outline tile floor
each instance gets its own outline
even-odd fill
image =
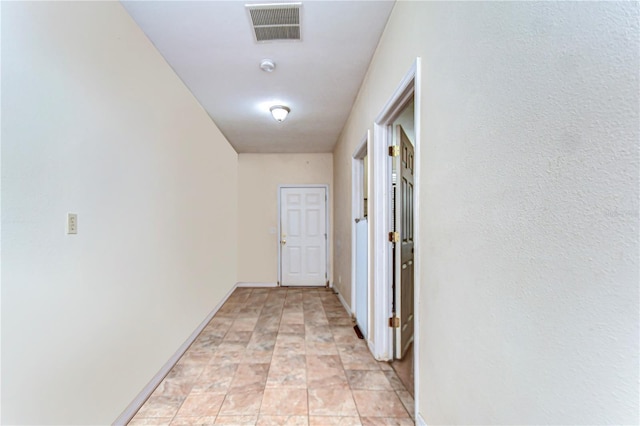
[[[391,365],[395,372],[398,377],[412,396],[414,395],[414,364],[413,343],[411,343],[404,356],[403,359],[392,362]]]
[[[375,361],[363,340],[357,339],[351,320],[333,291],[323,288],[239,288],[231,296],[131,421],[130,425],[352,425],[413,425],[413,399],[388,363]]]

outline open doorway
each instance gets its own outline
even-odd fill
[[[414,379],[419,376],[419,364],[413,361],[419,359],[420,313],[417,304],[420,291],[420,232],[419,227],[420,159],[420,58],[418,58],[375,120],[373,140],[369,152],[372,167],[370,199],[371,233],[371,259],[376,259],[370,269],[372,276],[373,299],[370,331],[374,339],[373,350],[377,360],[389,360],[393,365],[404,361],[407,373],[407,388],[413,391],[414,399],[419,399],[419,382]],[[402,286],[403,274],[406,279],[404,293]],[[402,177],[407,178],[407,184],[402,186]],[[396,209],[393,204],[406,207]],[[403,257],[403,251],[411,256]]]
[[[352,160],[352,288],[352,304],[351,309],[355,317],[357,329],[369,344],[369,305],[370,301],[369,278],[369,230],[368,211],[369,185],[368,145],[370,140],[370,130],[367,133],[354,153]]]
[[[392,204],[393,230],[397,236],[393,243],[392,311],[394,320],[393,359],[392,365],[398,376],[412,396],[414,395],[414,368],[415,362],[413,354],[414,329],[414,289],[415,277],[414,273],[415,217],[414,207],[415,203],[415,146],[414,101],[413,96],[392,125],[394,130],[393,135],[394,156],[392,162]]]

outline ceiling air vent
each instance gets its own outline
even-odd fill
[[[253,28],[256,42],[263,42],[281,40],[300,40],[300,11],[301,3],[296,3],[249,4],[245,6],[249,13]]]

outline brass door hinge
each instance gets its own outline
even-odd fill
[[[396,243],[400,241],[400,236],[399,232],[389,232],[389,233],[388,237],[390,242]]]
[[[394,328],[399,328],[400,326],[400,321],[399,317],[395,316],[394,316],[390,318],[389,319],[389,327]]]
[[[392,157],[398,157],[400,153],[400,147],[397,145],[393,145],[388,147],[388,155]]]

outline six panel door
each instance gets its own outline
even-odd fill
[[[282,286],[324,286],[327,281],[327,267],[326,256],[327,250],[326,195],[326,188],[308,187],[282,187],[280,191],[281,267]]]

